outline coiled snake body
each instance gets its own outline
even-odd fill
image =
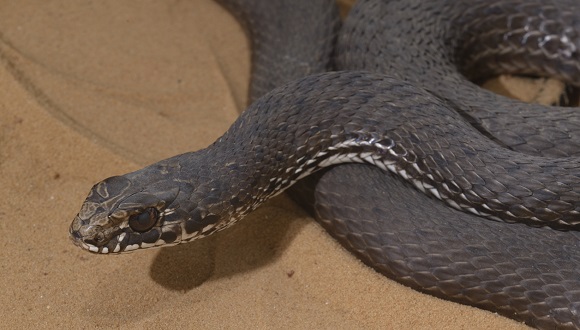
[[[368,0],[357,3],[335,38],[339,20],[333,1],[227,1],[226,5],[246,23],[252,35],[254,53],[252,98],[256,100],[220,139],[206,149],[169,158],[135,172],[106,179],[94,186],[70,228],[71,239],[80,247],[96,253],[118,253],[144,248],[177,244],[206,236],[230,225],[274,195],[302,180],[291,189],[295,198],[307,204],[321,224],[349,250],[382,273],[412,287],[437,296],[491,310],[539,328],[580,328],[580,232],[580,122],[572,109],[523,104],[483,91],[465,78],[477,80],[501,73],[554,76],[574,85],[579,74],[580,21],[578,1],[519,0],[473,1]],[[370,165],[350,165],[330,166],[345,163],[365,163]],[[338,71],[324,73],[334,66]]]

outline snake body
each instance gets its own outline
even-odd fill
[[[476,80],[500,73],[555,76],[574,85],[579,73],[580,21],[576,1],[519,0],[473,1],[359,1],[337,34],[338,16],[332,1],[269,2],[245,0],[224,3],[246,23],[254,44],[252,99],[256,99],[223,136],[206,149],[175,156],[126,175],[112,177],[94,185],[69,230],[76,245],[95,253],[118,253],[144,248],[171,245],[200,238],[229,226],[273,196],[292,186],[293,196],[310,208],[324,227],[348,249],[378,271],[416,289],[451,300],[495,311],[539,328],[580,328],[580,234],[576,231],[580,226],[580,124],[571,109],[522,104],[485,92],[465,78]],[[338,71],[324,73],[333,65]]]

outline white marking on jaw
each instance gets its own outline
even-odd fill
[[[124,251],[125,252],[131,251],[135,250],[139,248],[139,245],[137,244],[133,244],[131,245],[127,245]]]
[[[109,251],[108,247],[103,247],[100,252],[104,254],[108,254],[109,252]]]
[[[117,243],[113,251],[113,253],[116,253],[120,251],[120,245],[121,244]]]
[[[165,245],[165,241],[164,241],[160,239],[158,239],[155,243],[155,245],[156,247]]]
[[[141,244],[141,248],[148,248],[155,247],[155,244],[153,243],[148,243],[142,242]]]
[[[99,252],[99,251],[98,247],[97,247],[93,245],[87,244],[87,246],[89,250],[89,251],[94,252]]]

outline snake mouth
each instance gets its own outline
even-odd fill
[[[102,250],[102,247],[99,247],[85,242],[82,236],[79,231],[76,231],[71,228],[69,228],[69,237],[75,246],[79,247],[84,250],[88,251],[92,253],[100,253],[100,250]]]
[[[157,226],[146,232],[141,233],[133,231],[130,227],[121,228],[117,227],[112,230],[108,234],[104,234],[101,227],[97,226],[86,225],[78,228],[73,224],[69,229],[69,237],[75,246],[92,253],[97,254],[113,254],[128,253],[140,249],[147,249],[179,244],[182,240],[181,233],[183,229],[181,223],[167,226]]]
[[[96,244],[94,239],[83,237],[81,233],[70,228],[69,231],[69,237],[72,241],[74,245],[82,249],[95,254],[113,254],[129,252],[133,249],[127,249],[130,245],[125,244],[128,243],[124,239],[127,235],[126,230],[120,230],[118,234],[114,236],[111,240],[101,245]]]
[[[69,228],[69,237],[75,246],[77,246],[84,250],[98,254],[107,254],[113,252],[121,252],[121,245],[118,239],[127,229],[122,229],[118,227],[107,230],[104,230],[101,226],[88,224],[80,215],[77,215]]]
[[[79,230],[74,230],[71,225],[69,229],[69,237],[75,246],[79,247],[84,250],[88,251],[92,253],[101,254],[105,254],[109,252],[107,246],[98,246],[94,244],[89,243],[86,237],[83,236]]]
[[[86,243],[80,239],[79,239],[75,237],[71,234],[70,238],[75,246],[80,247],[80,248],[89,252],[98,254],[103,253],[102,251],[102,247],[100,248],[96,246]]]

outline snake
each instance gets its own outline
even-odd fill
[[[252,45],[251,104],[222,136],[206,148],[165,159],[128,174],[110,177],[94,185],[68,230],[74,244],[94,254],[115,254],[194,241],[229,227],[277,194],[289,191],[341,245],[378,272],[418,291],[494,312],[541,329],[580,328],[580,122],[575,108],[522,103],[484,90],[477,83],[502,73],[557,78],[572,86],[580,86],[580,4],[575,0],[359,0],[342,22],[334,0],[260,1],[256,0],[223,0],[219,2],[236,16],[249,33]]]

